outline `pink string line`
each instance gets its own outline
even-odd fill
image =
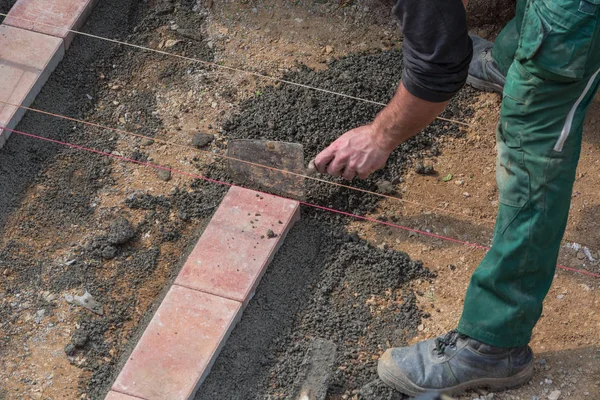
[[[166,167],[125,157],[70,143],[47,138],[32,134],[10,129],[0,126],[0,131],[4,130],[24,136],[64,146],[89,152],[156,169],[163,170],[197,179],[230,187],[238,187],[244,189],[251,190],[242,186],[233,184],[180,170]],[[490,250],[490,247],[423,231],[392,223],[354,214],[331,208],[297,200],[289,199],[283,196],[275,195],[260,191],[255,192],[283,199],[296,201],[300,204],[321,210],[338,214],[349,217],[399,229],[442,240],[475,248],[486,251]],[[561,265],[556,265],[560,269],[598,278],[600,278],[600,274],[590,272]]]

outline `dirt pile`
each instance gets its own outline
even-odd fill
[[[242,103],[237,113],[222,124],[225,134],[231,138],[257,138],[301,143],[305,149],[305,159],[310,160],[329,144],[346,131],[372,121],[380,110],[380,106],[303,88],[283,84],[276,86],[270,86],[258,92],[256,96]],[[351,55],[332,61],[324,71],[316,71],[303,67],[283,77],[288,80],[366,99],[385,103],[393,96],[400,80],[403,62],[400,50],[391,51]],[[392,154],[385,169],[377,172],[367,180],[352,182],[356,186],[378,192],[378,182],[387,181],[396,184],[402,181],[402,174],[419,160],[440,154],[437,144],[444,135],[459,136],[461,132],[458,125],[438,120],[414,138],[401,145]],[[322,205],[361,214],[371,211],[378,198],[332,186],[308,181],[308,199]],[[443,116],[447,118],[463,121],[473,113],[469,105],[473,95],[472,89],[466,88],[453,99]],[[211,175],[227,179],[226,172],[212,171]]]
[[[167,195],[159,196],[120,187],[117,182],[123,175],[134,172],[135,167],[106,157],[70,149],[14,134],[1,151],[0,176],[0,251],[0,366],[16,385],[23,381],[23,393],[36,388],[33,378],[40,378],[26,368],[13,369],[12,359],[28,359],[27,365],[39,364],[25,344],[33,342],[36,348],[51,346],[52,330],[63,332],[77,326],[62,353],[53,359],[65,360],[86,371],[80,375],[79,392],[91,398],[102,398],[118,372],[120,358],[135,341],[136,327],[143,326],[143,316],[151,307],[156,297],[177,271],[187,247],[199,234],[198,230],[220,202],[227,188],[198,182],[182,183]],[[110,126],[115,126],[153,136],[162,129],[162,121],[157,115],[156,93],[163,89],[155,85],[128,87],[108,82],[132,82],[132,77],[144,75],[143,66],[164,57],[137,52],[95,39],[78,36],[36,100],[34,108]],[[99,2],[83,29],[97,35],[146,45],[156,39],[161,27],[175,21],[182,29],[200,26],[203,17],[191,11],[190,2],[170,2],[177,15],[159,15],[143,2],[109,0]],[[117,148],[122,138],[111,132],[29,112],[18,126],[20,130],[143,161],[147,160],[149,142],[130,140],[128,148]],[[104,316],[96,315],[78,306],[67,304],[64,294],[82,295],[86,290],[103,305]],[[178,44],[177,50],[210,60],[213,54],[202,40],[187,40]],[[174,63],[161,71],[165,83],[176,82],[191,69],[188,63]],[[111,194],[116,196],[114,204],[102,204]]]
[[[344,226],[347,221],[330,222],[328,216],[304,212],[303,219],[292,231],[261,282],[239,325],[232,334],[209,376],[195,399],[293,399],[299,392],[307,374],[306,357],[315,339],[335,343],[336,353],[333,373],[328,391],[329,395],[359,394],[361,399],[400,399],[400,395],[387,388],[377,379],[376,364],[379,354],[390,345],[403,345],[407,337],[415,331],[424,314],[416,307],[414,293],[405,285],[415,278],[429,279],[434,276],[418,262],[411,261],[406,254],[375,247],[346,232]]]
[[[305,207],[302,222],[290,234],[259,287],[258,291],[196,399],[294,399],[306,380],[308,358],[313,340],[331,342],[336,351],[333,375],[329,383],[328,396],[357,396],[361,399],[393,399],[402,397],[386,387],[376,378],[377,357],[389,346],[402,345],[427,315],[417,308],[414,294],[407,285],[413,279],[430,279],[434,276],[418,262],[411,261],[406,254],[372,246],[346,230],[348,219]],[[254,97],[242,103],[238,112],[222,125],[228,138],[253,138],[299,142],[305,146],[305,157],[308,161],[345,131],[371,121],[382,107],[363,102],[283,84],[262,89]],[[387,102],[393,95],[401,77],[402,53],[395,51],[356,54],[332,61],[326,70],[318,72],[302,67],[284,77],[289,80],[379,102]],[[374,191],[401,182],[403,173],[428,158],[439,154],[438,145],[445,135],[458,136],[462,134],[455,124],[437,120],[422,133],[401,146],[392,155],[386,168],[367,180],[352,184]],[[308,182],[308,200],[315,203],[361,214],[374,210],[379,198],[329,185]],[[470,114],[469,102],[473,92],[466,87],[453,101],[443,116],[464,121]],[[231,179],[224,168],[212,166],[207,175],[227,180]]]

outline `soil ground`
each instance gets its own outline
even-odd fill
[[[102,398],[165,289],[225,190],[177,176],[160,176],[153,170],[16,136],[0,152],[0,338],[0,398]],[[367,398],[402,398],[376,380],[375,361],[385,348],[432,337],[455,327],[470,274],[484,254],[480,251],[368,223],[360,223],[304,208],[302,222],[293,229],[198,395],[199,399],[292,398],[306,379],[306,355],[317,340],[332,342],[336,350],[328,397],[332,399]],[[269,87],[260,79],[109,45],[79,36],[33,106],[151,136],[154,142],[28,113],[18,129],[227,180],[222,163],[202,152],[165,144],[162,139],[189,146],[198,132],[216,136],[206,149],[219,153],[231,137],[261,136],[303,142],[309,158],[344,130],[368,121],[378,109],[285,87]],[[401,72],[400,37],[388,6],[375,2],[250,2],[234,3],[155,0],[146,2],[106,0],[100,3],[83,29],[92,33],[347,92],[383,102],[392,94]],[[312,184],[308,186],[311,201],[478,243],[489,244],[496,205],[494,179],[494,127],[499,111],[499,96],[464,90],[445,115],[472,123],[469,130],[439,122],[394,155],[389,168],[368,181],[353,184],[376,191],[379,180],[393,181],[398,196],[425,205],[421,207]],[[563,397],[579,400],[599,397],[600,317],[594,310],[600,301],[599,280],[559,270],[531,345],[538,354],[535,379],[526,388],[494,395],[500,399],[545,398],[552,390],[561,390]],[[600,103],[595,101],[589,115],[568,230],[561,262],[568,266],[599,272],[586,253],[598,260],[599,156]],[[86,289],[105,306],[102,317],[65,301],[65,296],[82,295]],[[419,162],[433,166],[437,174],[422,176],[413,170]],[[497,32],[497,26],[485,26],[484,33]],[[301,63],[320,72],[296,67]]]
[[[0,0],[0,13],[6,14],[12,7],[16,2],[16,0]],[[0,16],[0,21],[4,19],[4,17]]]

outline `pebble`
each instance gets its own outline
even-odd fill
[[[45,315],[46,314],[46,310],[45,309],[41,309],[37,311],[34,320],[35,318],[35,322],[39,324]]]
[[[201,148],[209,144],[214,141],[215,137],[211,134],[199,133],[192,138],[192,145],[198,148]]]
[[[556,391],[552,391],[548,396],[548,400],[557,400],[559,399],[561,395],[561,391],[559,390],[554,390]]]
[[[45,291],[41,293],[40,296],[45,302],[49,303],[53,302],[56,298],[56,295],[47,291]]]
[[[314,158],[309,163],[307,169],[306,168],[306,173],[308,176],[312,176],[316,175],[318,171],[317,171]]]
[[[74,345],[70,343],[66,345],[64,349],[66,355],[70,357],[74,356],[76,351],[76,349]]]
[[[427,166],[422,163],[418,163],[415,168],[415,172],[422,175],[431,175],[435,173],[434,167],[431,165],[427,165]]]
[[[123,217],[119,217],[112,223],[109,229],[109,233],[107,239],[108,242],[113,245],[118,245],[125,244],[135,236],[136,232],[133,226],[127,219]]]
[[[140,144],[145,147],[154,144],[154,140],[152,139],[146,138],[142,140]]]
[[[383,194],[392,194],[395,192],[395,188],[393,184],[390,182],[386,180],[381,180],[376,182],[376,184],[378,191],[379,192]]]
[[[171,48],[175,46],[176,45],[181,42],[180,40],[168,39],[170,40],[166,40],[164,46],[166,48]]]
[[[171,180],[172,174],[171,176],[171,171],[163,169],[159,169],[157,172],[157,177],[161,180],[166,182]]]
[[[103,315],[104,313],[102,304],[95,300],[95,298],[86,290],[83,296],[70,296],[72,303],[88,309],[96,314]],[[68,302],[70,300],[67,299],[67,295],[64,295]]]
[[[109,260],[115,258],[117,254],[117,250],[116,247],[112,246],[109,245],[109,246],[104,247],[101,252],[101,255],[104,259]]]

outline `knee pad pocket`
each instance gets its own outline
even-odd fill
[[[582,79],[588,67],[590,55],[598,23],[600,9],[597,4],[600,0],[580,0],[581,2],[570,0],[529,0],[524,15],[519,42],[515,57],[519,61],[533,74],[541,78],[567,82]]]

